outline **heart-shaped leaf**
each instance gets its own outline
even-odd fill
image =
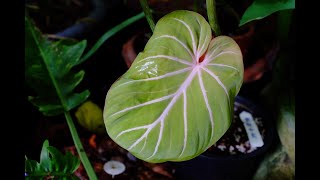
[[[40,158],[40,163],[34,160],[26,159],[25,162],[25,169],[26,175],[27,173],[26,179],[47,179],[47,177],[55,177],[55,179],[79,179],[73,174],[80,165],[80,159],[76,156],[72,155],[69,151],[64,155],[57,149],[53,146],[49,146],[49,141],[45,140],[42,147]]]
[[[139,54],[130,68],[120,79],[113,84],[107,95],[104,112],[104,118],[107,131],[109,135],[113,140],[139,158],[149,162],[181,161],[190,159],[202,153],[217,141],[229,128],[233,115],[233,105],[234,99],[241,87],[243,78],[243,64],[241,51],[235,41],[226,36],[220,36],[212,39],[211,29],[207,21],[199,14],[191,11],[179,10],[168,14],[159,20],[155,28],[154,33],[146,45],[144,51]]]

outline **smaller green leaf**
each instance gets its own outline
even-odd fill
[[[71,64],[66,66],[71,69],[71,67],[81,64],[84,61],[80,59],[86,47],[88,41],[84,40],[83,41],[71,43],[71,42],[67,45],[65,41],[59,41],[53,44],[53,47],[58,48],[57,50],[65,60],[64,62],[67,64]],[[67,60],[70,59],[69,61]]]
[[[295,7],[295,0],[255,0],[252,4],[252,5],[247,8],[240,21],[239,27],[249,22],[254,20],[258,20],[266,17],[270,15],[275,12],[282,10],[290,9],[294,9]]]
[[[80,164],[80,160],[77,156],[73,156],[70,152],[67,152],[65,156],[63,153],[62,153],[56,148],[52,146],[49,146],[49,142],[46,140],[43,144],[43,145],[40,157],[40,163],[34,160],[30,160],[26,158],[25,163],[25,171],[27,175],[26,179],[41,179],[46,176],[51,175],[59,179],[78,179],[77,177],[73,175],[73,174]]]
[[[89,90],[85,90],[84,92],[80,93],[75,93],[69,97],[67,101],[68,107],[68,111],[83,103],[88,98],[90,94]]]
[[[37,167],[38,169],[38,165],[39,163],[38,162],[34,160],[28,160],[30,159],[26,160],[25,161],[25,171],[28,172],[36,172],[38,171]]]
[[[57,149],[54,147],[50,146],[47,148],[52,157],[52,161],[53,171],[62,171],[64,167],[65,163],[64,159],[63,158],[64,155]]]
[[[40,156],[40,164],[45,170],[46,171],[52,170],[51,169],[51,165],[50,167],[51,161],[51,160],[49,156],[49,153],[47,149],[49,146],[49,141],[47,140],[45,140],[43,144]]]
[[[79,178],[77,176],[73,175],[71,176],[71,180],[79,180]]]
[[[43,99],[43,98],[29,96],[28,99],[33,105],[39,107],[39,111],[42,113],[46,116],[55,116],[60,114],[64,112],[64,109],[62,105],[61,106],[59,102],[56,102],[56,104],[52,103],[50,104],[46,103],[50,100],[46,99]],[[53,99],[52,102],[54,101]]]
[[[76,157],[71,154],[72,153],[68,151],[67,153],[66,151],[65,160],[65,161],[69,163],[66,164],[66,167],[64,171],[66,173],[70,172],[71,173],[75,172],[78,167],[79,167],[80,163],[80,162],[79,158]]]
[[[80,84],[80,83],[84,77],[85,73],[83,70],[79,71],[78,73],[66,75],[64,78],[65,78],[63,82],[61,83],[67,88],[62,89],[62,93],[66,93],[72,91],[76,86]]]

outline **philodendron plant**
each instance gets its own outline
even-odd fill
[[[182,161],[191,159],[201,154],[221,138],[230,126],[233,116],[233,105],[235,97],[239,91],[243,80],[243,62],[240,48],[232,38],[225,36],[213,37],[209,23],[198,13],[185,10],[179,10],[168,14],[160,19],[157,23],[152,36],[146,45],[144,51],[139,54],[128,71],[111,86],[106,98],[104,113],[104,119],[107,132],[114,141],[137,157],[145,161],[156,163],[168,161]]]

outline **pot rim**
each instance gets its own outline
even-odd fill
[[[250,110],[250,113],[255,111],[255,114],[259,114],[262,118],[266,128],[267,129],[266,134],[264,138],[264,145],[261,147],[249,153],[245,154],[237,154],[225,156],[217,155],[210,153],[206,152],[206,151],[198,156],[200,158],[213,159],[217,159],[242,160],[249,159],[253,157],[257,157],[263,154],[268,150],[272,143],[274,139],[275,135],[275,128],[271,118],[271,116],[262,106],[257,103],[255,103],[249,99],[238,95],[235,99],[235,103],[237,103]]]

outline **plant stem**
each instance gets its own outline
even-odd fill
[[[102,36],[94,45],[82,58],[81,61],[82,62],[86,60],[93,55],[102,44],[111,37],[115,34],[131,24],[141,19],[145,16],[143,12],[140,13],[126,20],[114,27],[108,31],[103,35]]]
[[[155,24],[152,16],[151,11],[148,5],[147,0],[139,0],[142,8],[146,17],[150,27],[153,33],[155,26]]]
[[[285,10],[283,11],[279,11],[277,15],[277,25],[278,29],[277,30],[277,34],[278,40],[282,43],[288,42],[288,38],[291,26],[293,15],[293,10]]]
[[[215,0],[206,0],[207,12],[209,23],[212,29],[215,36],[217,36],[221,35],[220,26],[219,28],[218,21],[216,13],[216,5]]]
[[[86,154],[83,147],[76,129],[70,114],[69,112],[65,112],[65,117],[67,121],[71,134],[73,140],[78,153],[81,161],[85,169],[90,180],[98,180],[98,179]]]
[[[196,12],[200,11],[199,10],[199,4],[197,0],[195,2],[194,0],[193,6],[193,10]]]

